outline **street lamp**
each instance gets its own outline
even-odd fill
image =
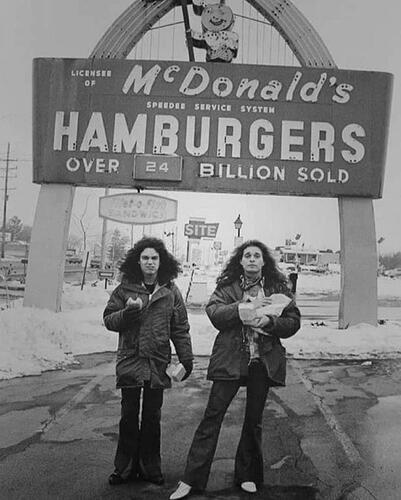
[[[237,231],[238,231],[237,236],[240,237],[240,234],[243,223],[240,217],[240,213],[237,218],[234,222],[234,226]]]

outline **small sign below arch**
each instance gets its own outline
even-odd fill
[[[138,193],[123,193],[119,194],[104,196],[99,198],[99,216],[117,222],[135,225],[144,225],[164,223],[177,220],[177,200],[155,195]]]

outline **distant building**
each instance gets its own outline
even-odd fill
[[[329,250],[319,250],[297,246],[297,245],[288,245],[276,248],[275,254],[279,256],[278,260],[285,263],[290,264],[323,267],[327,267],[331,264],[339,264],[339,252],[333,252]]]

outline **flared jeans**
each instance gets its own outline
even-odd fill
[[[163,401],[163,389],[151,389],[148,382],[144,387],[121,389],[121,416],[119,426],[119,438],[114,463],[116,470],[122,474],[130,473],[134,475],[140,473],[147,477],[153,478],[161,475],[160,441],[161,437],[161,409]],[[143,390],[141,419],[139,419],[140,409],[141,392]]]
[[[246,379],[246,407],[240,440],[236,451],[234,477],[236,485],[246,481],[254,481],[258,487],[263,483],[262,421],[264,407],[270,386],[266,368],[262,362],[256,361],[249,364],[248,375]],[[232,400],[238,391],[239,387],[243,385],[242,380],[218,380],[213,382],[207,406],[203,418],[196,431],[189,452],[183,481],[198,490],[204,490],[206,487],[213,459],[216,449],[221,426],[226,412]]]

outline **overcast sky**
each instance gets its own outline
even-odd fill
[[[0,158],[5,158],[7,142],[11,143],[11,157],[18,159],[17,177],[10,180],[10,187],[7,217],[17,215],[27,224],[32,224],[39,186],[32,184],[31,122],[32,62],[33,57],[87,57],[110,24],[131,4],[129,0],[20,0],[2,0],[0,10],[3,22],[0,32],[0,62],[1,66],[0,95]],[[383,236],[382,252],[401,251],[400,210],[401,201],[400,136],[400,92],[401,60],[399,53],[401,34],[399,27],[401,4],[398,0],[386,0],[384,9],[378,10],[376,0],[348,0],[340,4],[331,0],[292,0],[309,20],[321,36],[340,69],[369,70],[392,72],[395,78],[390,130],[383,198],[374,202],[377,237]],[[203,217],[208,222],[220,222],[218,237],[228,249],[232,243],[234,232],[233,222],[239,213],[244,223],[242,234],[245,238],[258,237],[272,247],[284,243],[285,238],[294,237],[296,233],[301,233],[306,246],[339,249],[339,230],[337,200],[318,198],[236,195],[187,194],[169,191],[155,193],[178,199],[179,218],[176,225],[184,245],[183,225],[191,217]],[[101,230],[101,221],[97,216],[98,196],[104,194],[104,190],[79,188],[74,203],[74,214],[82,213],[84,203],[89,195],[90,230],[95,233]],[[142,234],[142,228],[136,227],[135,236]],[[78,228],[74,229],[74,219],[71,228],[79,234]]]

